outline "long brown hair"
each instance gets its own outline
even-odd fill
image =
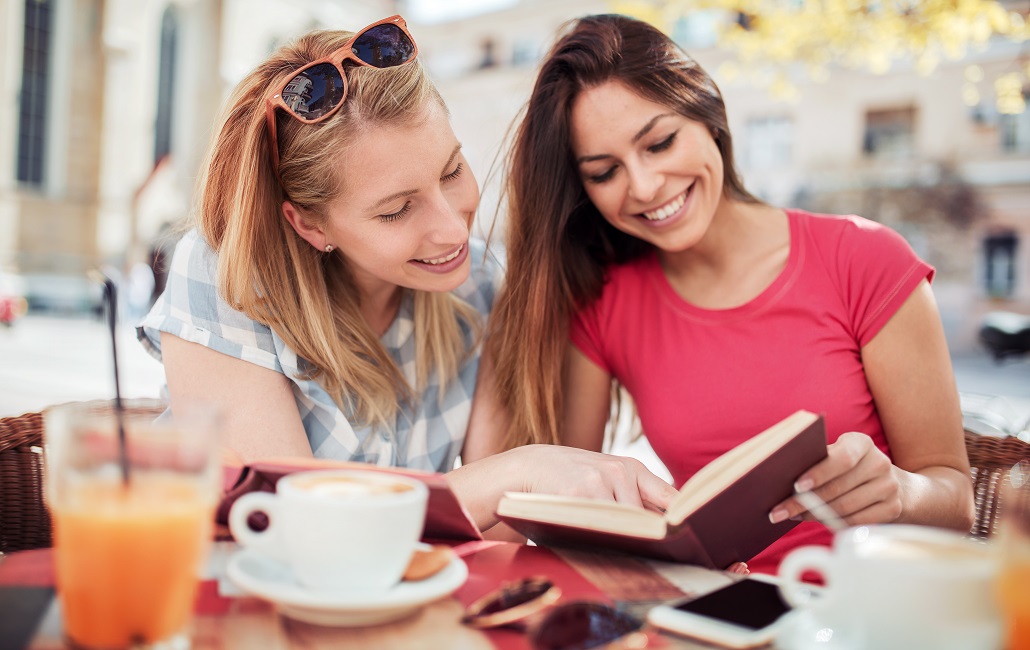
[[[461,325],[479,328],[479,317],[473,308],[450,293],[414,292],[417,385],[411,387],[360,311],[361,297],[343,255],[320,252],[301,238],[283,216],[281,206],[287,198],[310,220],[320,226],[329,220],[327,208],[345,189],[346,180],[339,171],[340,155],[360,133],[379,124],[420,122],[430,101],[446,108],[420,61],[387,69],[348,67],[348,98],[336,114],[319,124],[305,125],[278,110],[279,183],[270,161],[264,101],[293,71],[340,48],[352,34],[344,31],[314,31],[277,50],[270,58],[240,82],[228,102],[221,127],[211,146],[200,185],[200,201],[195,219],[206,241],[218,252],[219,292],[230,306],[271,327],[306,363],[304,377],[317,380],[356,424],[381,424],[391,429],[400,403],[425,385],[430,369],[435,369],[442,389],[456,374],[467,347]]]
[[[624,84],[645,98],[667,106],[712,131],[724,165],[723,194],[747,202],[757,201],[743,186],[734,166],[732,142],[722,96],[712,78],[670,39],[647,23],[620,15],[596,15],[575,20],[544,60],[522,120],[513,137],[506,190],[509,210],[506,240],[508,263],[505,288],[495,304],[487,345],[494,364],[499,395],[512,416],[505,440],[508,447],[534,442],[557,443],[562,409],[562,369],[568,342],[569,320],[575,311],[601,296],[606,267],[640,257],[654,247],[616,229],[603,219],[586,194],[572,154],[570,123],[571,106],[581,92],[614,80]]]

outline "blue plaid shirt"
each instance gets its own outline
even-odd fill
[[[172,259],[166,288],[137,330],[138,339],[152,355],[161,360],[160,331],[167,333],[288,376],[312,452],[317,457],[443,472],[451,470],[462,448],[467,429],[480,355],[478,346],[463,364],[441,398],[436,376],[432,372],[416,406],[401,406],[393,428],[353,426],[347,413],[341,411],[318,382],[302,378],[301,369],[310,365],[287,346],[275,332],[229,306],[217,292],[217,255],[194,229],[178,242]],[[470,240],[471,277],[453,292],[487,317],[502,279],[502,268],[487,252],[484,242]],[[381,339],[410,385],[415,386],[415,350],[412,295],[407,291],[395,319]],[[472,337],[466,334],[466,344],[473,345]]]

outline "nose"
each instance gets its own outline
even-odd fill
[[[469,236],[472,213],[476,207],[467,205],[463,201],[453,205],[443,194],[438,193],[430,208],[431,216],[426,220],[427,228],[427,238],[434,243],[449,245],[465,242]]]
[[[630,198],[641,203],[648,203],[654,200],[664,181],[663,175],[636,161],[635,163],[625,163],[629,186],[628,190]]]

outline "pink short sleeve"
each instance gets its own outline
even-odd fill
[[[919,258],[901,235],[885,226],[859,217],[849,217],[847,226],[842,230],[838,253],[841,257],[838,267],[843,275],[840,279],[848,308],[852,329],[860,346],[864,346],[874,338],[912,293],[922,280],[932,281],[935,272],[934,268]]]
[[[601,328],[599,315],[604,299],[603,296],[586,307],[579,310],[573,315],[570,327],[570,339],[574,346],[596,365],[610,374],[611,370],[604,358],[603,349],[604,336]]]

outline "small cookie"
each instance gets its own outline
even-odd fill
[[[403,576],[404,581],[416,581],[425,579],[439,572],[449,564],[454,556],[450,548],[442,545],[436,545],[429,549],[416,549]]]

